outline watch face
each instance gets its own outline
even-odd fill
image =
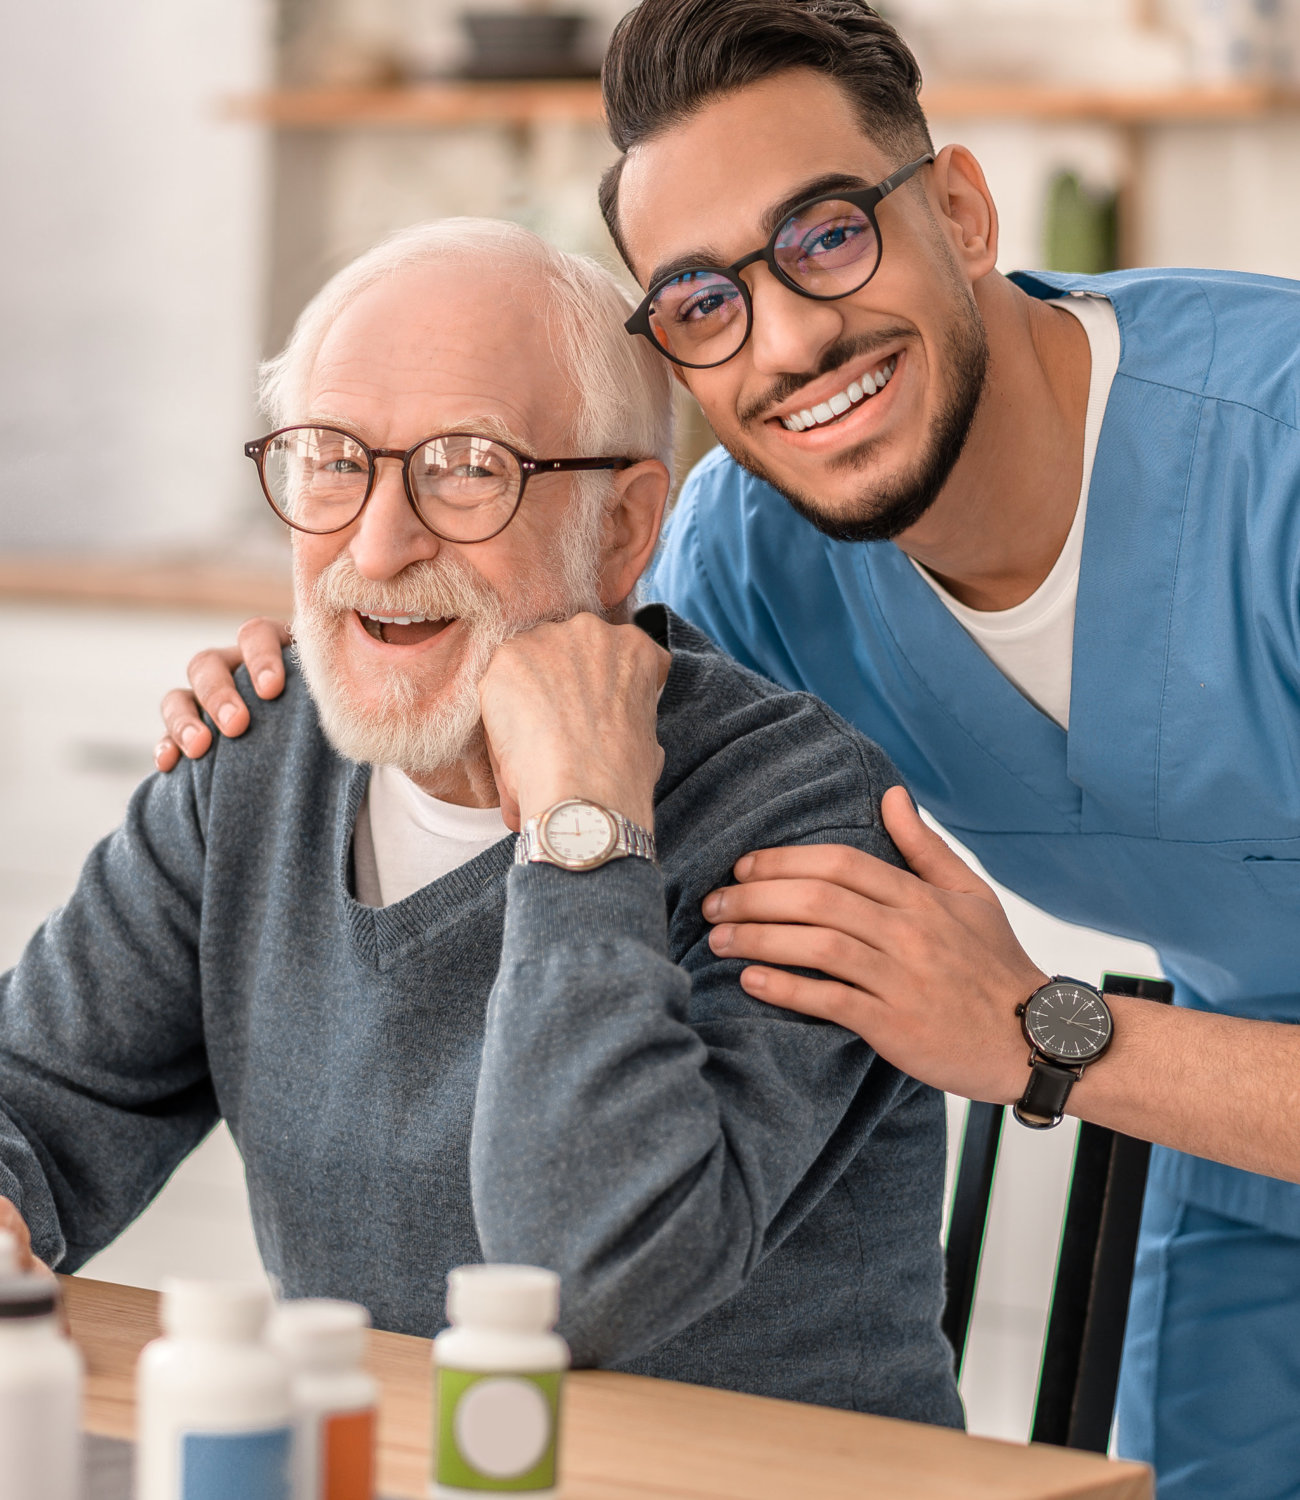
[[[539,830],[540,839],[549,854],[566,866],[574,868],[591,867],[604,861],[616,845],[617,831],[613,819],[600,806],[577,800],[560,803],[549,812]]]
[[[1031,1044],[1049,1057],[1067,1063],[1086,1063],[1101,1055],[1111,1041],[1112,1023],[1109,1009],[1093,989],[1069,980],[1061,980],[1045,986],[1026,1003],[1022,1019],[1024,1031]]]

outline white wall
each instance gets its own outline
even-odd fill
[[[251,373],[256,359],[261,288],[264,146],[257,131],[219,118],[221,98],[262,85],[269,67],[267,0],[42,0],[5,7],[5,86],[0,92],[0,188],[5,206],[0,248],[0,438],[6,457],[0,500],[0,548],[65,548],[198,545],[230,534],[256,505],[240,446],[249,430]]]

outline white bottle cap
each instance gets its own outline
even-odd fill
[[[16,1236],[9,1230],[0,1230],[0,1279],[5,1279],[19,1275],[18,1262],[18,1242]]]
[[[164,1332],[173,1336],[245,1343],[258,1341],[265,1325],[270,1300],[267,1288],[249,1283],[235,1283],[169,1278],[163,1282],[161,1317]]]
[[[448,1274],[447,1317],[452,1324],[509,1329],[521,1332],[546,1332],[554,1326],[559,1314],[560,1278],[554,1271],[530,1266],[498,1264],[458,1266]]]
[[[297,1299],[280,1304],[271,1316],[267,1341],[297,1369],[345,1369],[359,1365],[364,1355],[370,1316],[367,1310],[357,1303],[328,1299]]]

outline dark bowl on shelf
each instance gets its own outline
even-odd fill
[[[587,17],[579,13],[547,14],[504,11],[469,11],[460,17],[471,44],[471,54],[465,70],[468,76],[482,78],[534,78],[592,76],[598,71],[591,60],[584,55],[579,45]]]

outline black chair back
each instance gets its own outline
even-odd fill
[[[1109,1443],[1150,1150],[1148,1144],[1087,1123],[1079,1128],[1030,1440],[1105,1453]],[[951,1212],[945,1256],[948,1288],[943,1323],[960,1377],[974,1304],[1004,1112],[1003,1105],[972,1104],[968,1111]],[[1174,988],[1167,981],[1108,973],[1103,977],[1103,993],[1171,1002]]]

